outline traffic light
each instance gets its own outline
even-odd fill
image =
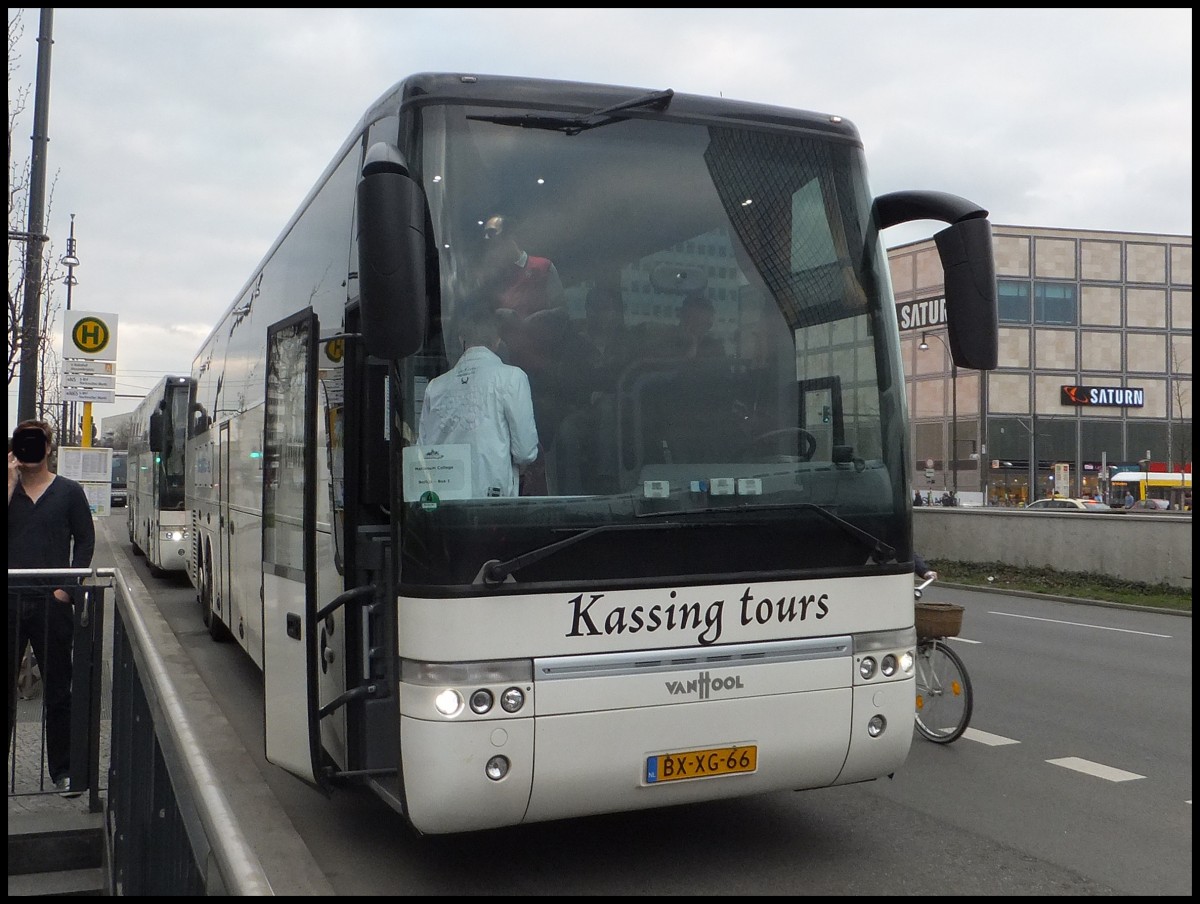
[[[822,423],[828,424],[831,420],[831,410],[830,406],[826,405],[822,409],[821,415]]]

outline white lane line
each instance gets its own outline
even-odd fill
[[[1066,757],[1062,758],[1046,760],[1048,764],[1056,765],[1113,782],[1121,782],[1145,778],[1145,776],[1090,761],[1077,757]]]
[[[1083,623],[1054,619],[1044,618],[1005,612],[991,611],[987,614],[1008,617],[1082,627],[1161,638],[1170,639],[1172,635],[1161,634]]]
[[[977,645],[982,643],[982,641],[974,640],[958,636],[954,636],[946,639],[961,643],[968,644]]]
[[[978,742],[992,747],[1009,745],[1022,743],[1018,740],[986,732],[971,728],[967,728],[962,737],[966,739]]]

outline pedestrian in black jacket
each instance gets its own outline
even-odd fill
[[[8,458],[8,568],[13,569],[89,568],[95,547],[95,530],[89,502],[81,484],[50,471],[49,460],[54,435],[45,421],[28,420],[16,425]],[[43,703],[46,726],[46,758],[51,781],[59,791],[69,794],[71,685],[74,612],[71,596],[60,579],[22,579],[9,581],[8,608],[9,678],[9,738],[13,734],[16,718],[17,680],[26,642],[32,645],[43,679]]]

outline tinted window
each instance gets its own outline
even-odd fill
[[[998,294],[998,318],[999,322],[1030,323],[1030,292],[1028,283],[998,280],[997,284]]]
[[[1047,283],[1036,283],[1034,297],[1034,322],[1044,324],[1076,325],[1077,321],[1077,291],[1075,285]]]

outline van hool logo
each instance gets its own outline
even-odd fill
[[[686,681],[669,681],[664,683],[670,695],[696,695],[699,700],[708,700],[714,691],[722,691],[744,689],[740,675],[712,678],[709,672],[705,671],[700,673],[696,679]]]

